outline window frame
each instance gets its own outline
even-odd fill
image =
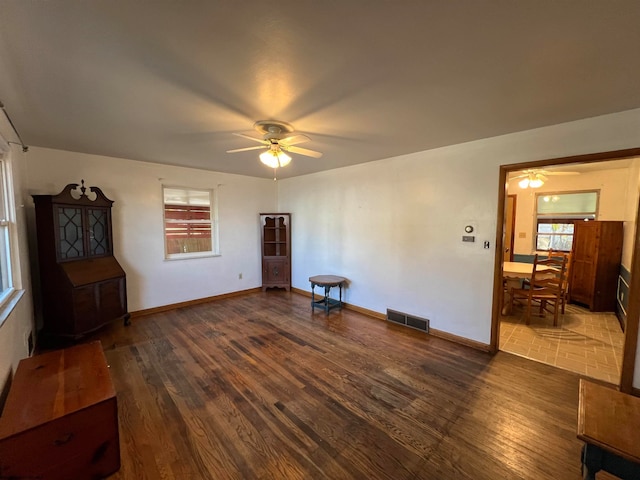
[[[538,250],[539,242],[538,238],[540,235],[549,236],[571,236],[571,247],[573,244],[573,237],[574,233],[539,233],[540,224],[549,224],[553,223],[562,224],[571,224],[575,225],[575,223],[587,220],[597,220],[599,213],[600,189],[588,189],[586,190],[576,190],[553,192],[536,192],[534,202],[534,219],[533,248],[534,252],[544,252],[548,250]],[[596,196],[595,211],[591,212],[576,212],[554,213],[538,213],[538,205],[540,197],[580,194],[581,193],[594,193]],[[564,250],[556,249],[560,251],[569,253],[571,250]]]
[[[21,292],[20,285],[21,281],[18,268],[19,262],[17,255],[17,239],[16,214],[13,183],[13,176],[11,166],[11,150],[0,143],[0,270],[0,282],[6,284],[6,288],[0,286],[0,325],[2,325],[20,297],[17,293]]]
[[[163,239],[165,260],[181,260],[195,258],[203,258],[220,256],[219,246],[218,223],[218,209],[217,190],[214,188],[209,188],[189,187],[165,184],[161,189],[162,205],[163,227]],[[182,190],[186,192],[208,193],[209,202],[211,242],[211,249],[200,251],[173,253],[169,253],[168,248],[166,206],[172,204],[167,204],[165,198],[165,192],[167,189],[178,190]]]

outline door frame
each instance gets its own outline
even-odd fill
[[[513,251],[515,243],[515,218],[517,207],[517,195],[513,194],[508,194],[505,198],[505,215],[507,211],[508,201],[510,198],[513,203],[512,205],[511,218],[505,218],[505,234],[507,222],[511,224],[511,233],[510,238],[505,238],[505,244],[502,250],[504,255],[507,253],[504,247],[509,246],[508,259],[504,261],[513,261]]]
[[[501,165],[499,169],[497,222],[496,229],[493,296],[490,351],[494,353],[498,351],[502,291],[503,287],[502,268],[505,241],[504,236],[507,175],[510,171],[574,163],[590,163],[629,158],[640,157],[640,148],[635,148],[526,162],[522,163]],[[620,391],[627,393],[633,393],[633,381],[636,358],[640,312],[640,204],[637,211],[636,225],[630,275],[629,296],[620,384]],[[634,392],[640,394],[640,391]]]

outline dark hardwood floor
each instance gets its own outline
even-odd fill
[[[122,467],[113,479],[323,479],[580,479],[580,442],[576,438],[578,375],[502,352],[494,356],[348,311],[311,314],[309,297],[272,290],[133,319],[131,327],[113,324],[88,340],[101,339],[118,394]]]

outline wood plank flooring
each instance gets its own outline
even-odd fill
[[[115,323],[87,340],[101,339],[118,395],[122,468],[112,479],[470,479],[580,479],[580,442],[576,438],[578,375],[502,352],[494,356],[348,311],[311,314],[310,299],[294,293],[267,291],[138,318],[128,328]]]

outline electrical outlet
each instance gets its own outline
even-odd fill
[[[238,279],[242,279],[243,278],[243,274],[241,273],[238,274]]]

